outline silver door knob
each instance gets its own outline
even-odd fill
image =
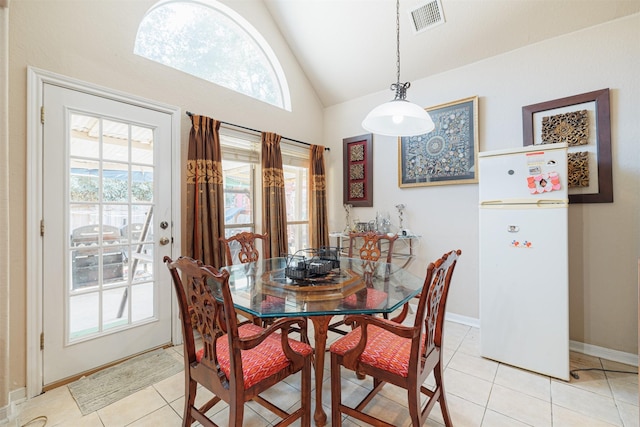
[[[170,239],[167,237],[161,237],[159,241],[160,245],[166,245],[170,243]]]

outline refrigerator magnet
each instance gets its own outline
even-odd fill
[[[527,177],[527,183],[529,190],[531,194],[540,194],[548,192],[560,190],[561,186],[559,176],[557,172],[549,172],[551,173],[539,174]]]

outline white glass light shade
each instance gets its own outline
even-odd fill
[[[428,113],[421,107],[408,101],[400,99],[396,99],[380,105],[373,109],[365,118],[362,123],[363,128],[372,133],[389,136],[411,136],[425,134],[430,132],[436,127]]]

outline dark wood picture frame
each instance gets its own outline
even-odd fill
[[[343,139],[343,204],[349,204],[355,207],[373,207],[373,201],[372,142],[373,137],[371,133],[363,135]]]
[[[424,109],[430,113],[436,129],[426,134],[398,138],[398,184],[399,188],[410,187],[478,183],[477,169],[479,141],[478,134],[478,95]]]
[[[598,191],[590,194],[571,194],[571,188],[569,192],[569,203],[613,203],[612,163],[611,142],[610,107],[609,88],[522,107],[523,127],[523,146],[538,144],[534,129],[536,120],[541,120],[541,116],[553,114],[555,110],[582,104],[593,105],[592,109],[595,116],[595,128],[596,160],[597,170],[593,175],[597,175]]]

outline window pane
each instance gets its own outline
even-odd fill
[[[285,183],[286,204],[287,216],[287,221],[308,221],[308,169],[303,167],[283,166]]]
[[[309,219],[308,214],[308,168],[288,165],[284,165],[285,191],[287,215],[287,227],[288,245],[289,253],[292,254],[301,249],[309,248],[308,223]]]
[[[262,101],[290,110],[290,101],[283,96],[289,93],[283,71],[272,50],[262,36],[245,19],[228,7],[215,1],[205,4],[183,1],[162,4],[149,11],[140,24],[133,53],[185,72]]]
[[[309,248],[308,224],[289,224],[287,227],[288,244],[288,248],[289,254],[293,254],[297,251],[301,249]]]
[[[225,223],[227,226],[235,224],[253,224],[254,220],[253,213],[253,166],[249,163],[230,161],[223,160],[222,164],[223,168],[223,172],[225,201]]]

